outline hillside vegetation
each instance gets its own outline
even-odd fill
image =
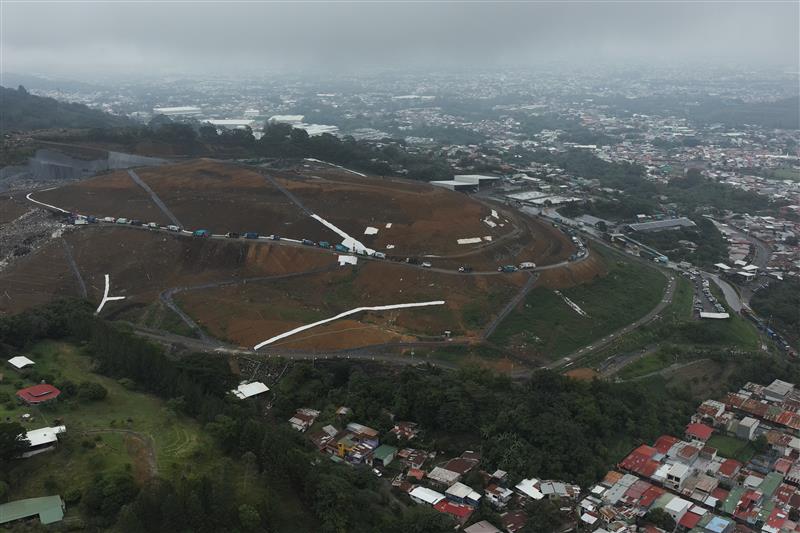
[[[53,128],[103,128],[130,125],[131,121],[126,118],[108,114],[101,111],[92,109],[82,104],[61,102],[55,99],[36,96],[29,93],[21,85],[17,90],[0,86],[0,127],[3,133],[16,130],[33,130]]]

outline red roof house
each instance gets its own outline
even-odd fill
[[[16,396],[28,405],[35,405],[54,400],[60,395],[61,391],[52,385],[46,384],[37,384],[17,391]]]
[[[713,428],[704,424],[698,423],[691,423],[687,425],[685,435],[686,433],[687,438],[696,439],[700,440],[704,442],[708,440],[712,436],[713,432]]]
[[[702,516],[693,512],[687,512],[681,519],[678,524],[684,528],[690,530],[696,526],[702,517]]]
[[[449,501],[450,500],[443,499],[434,505],[434,509],[442,513],[449,514],[462,525],[466,522],[474,511],[474,508],[467,505],[456,504]]]
[[[667,435],[662,435],[655,442],[654,446],[658,452],[662,454],[666,454],[679,439],[673,436]]]

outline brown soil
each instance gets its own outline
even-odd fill
[[[64,297],[75,297],[79,295],[77,283],[69,268],[62,244],[55,238],[35,253],[19,258],[8,268],[0,272],[0,316],[11,314]]]
[[[468,336],[476,336],[493,315],[498,312],[524,281],[520,276],[460,276],[444,274],[387,263],[369,262],[354,269],[349,267],[340,270],[285,280],[194,291],[178,294],[177,299],[184,309],[212,333],[245,346],[251,346],[268,338],[299,326],[327,318],[356,307],[405,303],[443,299],[447,303],[441,306],[382,312],[369,312],[313,329],[280,342],[282,348],[312,347],[330,349],[352,347],[413,338],[419,336],[440,336],[446,330]],[[480,324],[465,320],[463,310],[468,303]]]
[[[491,209],[465,195],[421,182],[395,178],[361,177],[340,171],[316,171],[307,173],[271,173],[285,187],[298,197],[310,209],[368,246],[396,255],[445,255],[469,251],[477,245],[459,245],[456,239],[489,236],[495,239],[512,231],[513,225],[504,221],[491,219],[499,225],[493,229],[481,220],[491,216]],[[380,230],[376,235],[364,235],[365,230],[369,225]],[[395,245],[394,250],[387,250],[386,245]],[[391,223],[393,227],[386,229],[386,223]]]
[[[104,286],[104,274],[110,274],[112,294],[127,296],[126,300],[108,305],[108,313],[153,302],[163,290],[174,287],[241,278],[277,275],[299,271],[319,269],[335,263],[335,255],[302,247],[240,241],[206,240],[149,231],[132,227],[92,226],[68,233],[65,237],[71,245],[75,261],[86,283],[90,300],[99,304]],[[61,243],[55,240],[33,255],[21,259],[0,275],[0,313],[17,312],[60,296],[77,296],[77,285],[66,261]]]
[[[569,371],[564,374],[571,378],[582,381],[591,381],[600,377],[600,374],[593,369],[589,368],[577,368]]]
[[[70,184],[56,189],[34,193],[32,198],[74,212],[101,217],[109,216],[117,218],[121,217],[163,224],[171,223],[152,201],[149,195],[133,181],[126,171],[117,171],[103,174],[87,180]]]
[[[143,168],[136,172],[148,184],[175,215],[188,228],[204,228],[218,234],[232,232],[242,233],[252,231],[265,235],[274,234],[297,239],[304,238],[334,242],[337,236],[318,222],[310,218],[262,175],[252,170],[232,164],[202,159],[169,166]]]
[[[577,285],[583,283],[588,282],[607,273],[607,270],[602,258],[596,253],[590,253],[590,255],[586,260],[568,264],[561,268],[543,271],[541,274],[537,285],[553,289],[559,289]]]

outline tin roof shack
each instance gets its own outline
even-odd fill
[[[416,503],[421,504],[433,505],[445,499],[444,495],[426,487],[416,486],[409,494],[410,498]]]
[[[267,392],[270,390],[263,382],[241,382],[237,388],[231,391],[238,399],[247,399]]]
[[[293,417],[288,420],[293,429],[302,432],[307,431],[313,424],[320,413],[319,411],[307,408],[299,408]]]
[[[0,525],[6,524],[17,521],[37,517],[42,525],[46,525],[59,522],[63,519],[65,508],[64,503],[58,494],[53,496],[37,497],[0,504]]]
[[[503,533],[489,522],[485,520],[483,520],[471,525],[464,529],[464,533]]]
[[[527,516],[525,512],[521,510],[516,510],[503,513],[500,516],[503,528],[509,533],[515,533],[523,529],[527,522]]]
[[[440,485],[448,487],[460,480],[461,476],[456,472],[451,471],[441,467],[436,467],[427,474],[427,478]]]
[[[26,438],[30,444],[28,449],[22,453],[22,457],[26,458],[54,449],[58,442],[58,435],[66,432],[66,427],[62,425],[63,426],[47,427],[26,432]]]
[[[398,449],[392,446],[385,444],[383,444],[374,450],[370,464],[374,466],[385,467],[389,465],[394,459],[398,451]]]

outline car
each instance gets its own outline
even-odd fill
[[[376,468],[373,468],[372,471],[377,477],[382,477],[382,473]]]
[[[181,229],[179,226],[175,225],[168,225],[167,228],[168,231],[177,232],[181,231]]]
[[[239,233],[235,232],[230,232],[226,233],[226,235],[227,238],[236,239],[240,237]]]
[[[472,267],[468,265],[463,265],[458,268],[458,271],[462,273],[469,273],[473,271]]]
[[[431,268],[432,266],[433,265],[429,262],[422,262],[421,265],[422,267],[427,268]]]

